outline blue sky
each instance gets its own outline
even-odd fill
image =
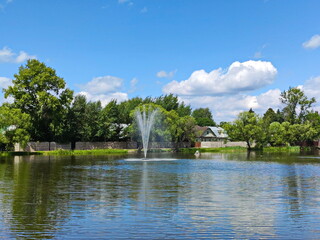
[[[177,94],[180,100],[190,104],[193,108],[210,107],[216,122],[233,120],[238,113],[251,107],[258,113],[264,113],[268,107],[281,108],[279,101],[280,92],[299,85],[310,97],[315,95],[320,103],[320,37],[319,13],[320,9],[320,1],[316,0],[297,1],[285,0],[247,0],[243,1],[185,0],[92,0],[45,1],[0,0],[0,87],[7,87],[20,66],[29,58],[36,58],[57,70],[58,75],[64,78],[69,88],[93,101],[100,100],[105,104],[114,97],[120,101],[137,96],[158,96],[169,93]],[[0,102],[6,101],[0,96]],[[320,110],[319,106],[315,106],[315,110]]]

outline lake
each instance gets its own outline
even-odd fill
[[[150,154],[151,161],[140,161],[140,156],[131,155],[103,156],[29,156],[0,158],[0,238],[9,239],[165,239],[320,239],[320,155],[265,153],[214,153],[202,154],[198,159],[191,154]]]

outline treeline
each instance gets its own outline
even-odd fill
[[[110,101],[104,108],[99,101],[88,101],[84,95],[74,96],[74,92],[66,87],[64,79],[57,76],[55,70],[34,59],[27,61],[26,65],[20,67],[18,73],[14,75],[13,84],[4,90],[5,97],[14,99],[12,104],[4,103],[0,108],[0,144],[1,148],[11,149],[15,141],[24,144],[29,141],[47,141],[66,142],[89,141],[126,141],[132,138],[137,138],[136,129],[132,112],[141,105],[157,106],[162,117],[157,122],[159,129],[152,137],[156,140],[171,141],[192,141],[194,137],[193,129],[195,125],[206,126],[215,126],[210,110],[206,107],[192,110],[190,106],[178,101],[177,96],[171,94],[154,98],[150,97],[144,98],[136,97],[120,103],[115,100]]]
[[[299,145],[312,146],[314,141],[320,138],[320,117],[319,113],[312,110],[312,106],[316,102],[315,98],[308,98],[302,90],[298,88],[288,88],[290,89],[281,93],[280,99],[284,106],[282,110],[275,111],[271,108],[268,109],[263,116],[260,116],[251,109],[248,111],[240,113],[235,121],[228,123],[224,123],[223,127],[227,132],[230,138],[234,140],[246,141],[249,149],[251,149],[254,143],[256,148],[262,148],[266,146],[295,146]]]

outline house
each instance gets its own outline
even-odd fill
[[[226,132],[223,128],[219,127],[206,127],[196,126],[195,128],[196,142],[222,142],[227,140],[228,138],[228,136]]]

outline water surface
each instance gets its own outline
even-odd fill
[[[71,156],[59,157],[39,156],[7,158],[0,158],[0,234],[0,238],[25,239],[120,239],[188,239],[211,238],[224,239],[232,238],[239,239],[320,239],[320,157],[311,155],[261,154],[202,154],[198,159],[191,155],[160,154],[150,156],[150,161],[139,161],[140,156]]]

